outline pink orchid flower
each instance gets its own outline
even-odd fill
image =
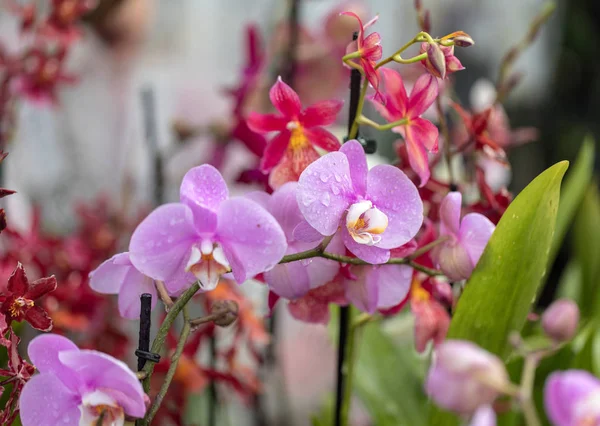
[[[468,426],[496,426],[497,423],[496,414],[492,406],[490,405],[483,405],[477,409],[472,417]]]
[[[141,310],[140,301],[141,294],[146,293],[151,294],[152,310],[156,304],[157,298],[154,280],[146,276],[137,270],[130,261],[129,253],[120,253],[105,261],[97,268],[89,274],[89,285],[95,291],[104,294],[118,294],[118,306],[120,314],[125,318],[132,319],[139,319]]]
[[[242,283],[246,280],[273,267],[283,256],[287,247],[284,233],[275,219],[262,207],[252,200],[240,197],[229,199],[228,189],[220,173],[209,164],[190,169],[183,179],[180,190],[180,202],[160,206],[141,222],[132,235],[129,250],[131,262],[138,271],[151,278],[163,281],[170,294],[179,294],[194,281],[200,280],[202,290],[207,291],[215,288],[222,274],[231,272],[238,283]]]
[[[291,300],[297,299],[305,295],[310,290],[321,286],[332,280],[338,274],[339,266],[337,262],[321,258],[315,258],[308,261],[298,261],[277,265],[272,269],[264,273],[264,278],[271,291],[281,297]],[[256,192],[248,194],[250,198],[262,205],[279,223],[285,234],[287,242],[287,248],[286,255],[293,254],[315,248],[324,238],[317,233],[319,239],[310,238],[311,241],[303,241],[298,239],[298,234],[293,232],[300,223],[304,222],[296,198],[297,182],[287,182],[270,196],[264,192]],[[342,254],[346,251],[340,238],[335,238],[328,244],[327,251],[333,253]]]
[[[431,253],[437,267],[441,269],[448,278],[454,281],[468,279],[481,256],[495,228],[494,224],[486,217],[478,213],[469,213],[460,220],[462,196],[460,192],[450,192],[444,199],[440,206],[440,236],[447,236],[449,240],[435,247]]]
[[[355,277],[355,279],[346,278],[344,281],[346,288],[346,298],[359,309],[364,312],[373,313],[378,309],[387,309],[397,305],[406,298],[410,290],[413,271],[411,267],[404,265],[382,265],[380,266],[356,266],[351,268],[351,272]]]
[[[269,142],[264,152],[260,167],[265,172],[271,171],[270,183],[273,188],[277,188],[289,181],[296,181],[307,166],[319,157],[314,145],[328,152],[338,150],[340,143],[337,138],[323,127],[334,123],[337,115],[341,109],[343,102],[335,100],[318,102],[303,110],[298,94],[279,77],[269,92],[271,102],[280,114],[268,114],[250,113],[247,122],[251,130],[260,133],[276,131],[278,132]]]
[[[363,69],[365,77],[371,86],[375,89],[377,98],[380,98],[379,87],[380,80],[378,68],[376,70],[376,63],[382,58],[381,35],[375,31],[365,38],[365,30],[372,25],[378,20],[378,15],[363,25],[362,21],[358,15],[353,12],[342,12],[341,15],[353,16],[358,21],[360,28],[357,40],[349,44],[346,51],[347,54],[357,52],[360,54],[358,63]]]
[[[438,140],[439,132],[435,125],[421,116],[432,104],[438,95],[438,84],[436,78],[429,74],[424,74],[418,78],[409,97],[407,95],[402,78],[398,72],[390,69],[381,69],[384,81],[384,104],[371,99],[372,104],[382,116],[389,122],[404,120],[404,123],[392,128],[393,132],[401,134],[406,144],[410,165],[420,178],[420,188],[426,184],[430,176],[427,151],[434,153],[438,151]]]
[[[553,425],[558,426],[591,425],[596,425],[600,423],[600,379],[583,370],[565,370],[567,371],[556,372],[550,375],[545,384],[544,393],[544,401],[547,413]]]
[[[386,263],[390,257],[390,249],[399,247],[411,240],[419,230],[423,221],[423,206],[416,187],[404,173],[397,168],[390,165],[378,165],[368,171],[366,156],[360,143],[354,140],[344,144],[339,151],[327,154],[310,165],[300,176],[297,193],[298,206],[307,223],[322,235],[331,236],[340,230],[345,247],[356,256],[372,264]]]

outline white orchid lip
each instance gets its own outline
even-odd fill
[[[388,218],[382,211],[373,206],[372,201],[364,200],[354,204],[349,207],[346,217],[346,225],[349,232],[352,237],[357,243],[371,246],[381,242],[381,234],[387,229],[388,223]]]
[[[205,291],[213,290],[218,284],[221,275],[231,272],[231,268],[222,248],[219,244],[208,240],[203,240],[199,248],[193,245],[188,262],[185,268],[186,272],[192,272],[200,282],[201,289]]]
[[[81,414],[79,426],[87,426],[96,425],[102,416],[102,425],[113,426],[120,426],[124,425],[125,419],[124,411],[112,397],[100,390],[96,390],[83,396],[82,403],[79,407]]]

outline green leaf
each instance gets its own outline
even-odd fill
[[[582,268],[577,260],[571,259],[564,268],[559,280],[557,289],[556,298],[565,298],[573,300],[579,305],[583,296],[581,293],[582,281]]]
[[[508,336],[513,331],[521,331],[546,271],[555,226],[560,195],[561,182],[569,163],[565,161],[552,166],[537,177],[515,198],[501,219],[468,283],[458,303],[450,327],[448,338],[471,340],[485,349],[503,358],[507,356],[510,350]],[[455,418],[438,410],[433,410],[430,425],[448,425],[455,424]]]
[[[590,185],[581,204],[576,217],[573,234],[574,240],[574,249],[577,261],[581,267],[582,280],[581,283],[581,296],[579,302],[582,317],[585,318],[592,316],[595,312],[596,317],[600,315],[598,307],[600,303],[598,291],[600,283],[600,261],[600,195],[596,185]]]
[[[425,362],[417,356],[412,340],[407,340],[401,345],[396,345],[387,334],[382,331],[380,324],[372,323],[363,327],[362,331],[359,335],[358,347],[360,348],[359,355],[355,369],[354,389],[373,419],[373,424],[380,426],[418,426],[427,424],[427,400],[423,390],[423,379],[425,372]]]
[[[554,236],[548,264],[552,265],[563,242],[566,234],[572,224],[578,208],[582,201],[593,175],[595,152],[595,142],[592,136],[587,136],[584,140],[574,164],[570,171],[567,174],[562,188],[560,201]]]

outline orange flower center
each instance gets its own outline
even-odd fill
[[[421,281],[414,277],[411,283],[411,301],[416,302],[422,302],[429,301],[431,297],[430,293],[421,286]]]
[[[289,145],[289,149],[296,151],[302,149],[308,145],[308,140],[305,135],[303,127],[298,121],[292,121],[287,124],[287,128],[291,131],[291,135]]]
[[[34,306],[34,302],[32,300],[26,299],[22,297],[17,297],[11,305],[9,309],[11,316],[16,317],[17,317],[20,312],[26,307],[28,309]]]

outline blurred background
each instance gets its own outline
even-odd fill
[[[72,276],[73,264],[64,267],[64,279],[78,289],[85,285],[86,269],[122,248],[136,221],[157,204],[177,200],[180,180],[190,167],[208,162],[217,163],[236,194],[264,187],[264,180],[255,173],[259,158],[231,130],[240,112],[265,109],[265,92],[278,74],[284,74],[291,2],[282,0],[101,0],[82,15],[77,40],[71,44],[61,66],[74,80],[57,85],[51,103],[25,96],[12,106],[11,120],[0,116],[1,136],[11,130],[3,142],[3,150],[11,155],[1,165],[2,185],[19,193],[2,201],[11,233],[4,235],[3,277],[14,269],[15,251],[36,263],[40,276],[47,272],[38,254],[59,250],[70,261],[88,249],[77,276]],[[536,140],[510,149],[511,168],[499,172],[499,185],[505,184],[516,194],[546,167],[562,159],[574,160],[585,134],[600,134],[600,62],[596,60],[599,33],[600,4],[590,0],[560,0],[554,14],[512,68],[521,75],[518,85],[504,101],[512,129],[537,129]],[[280,305],[274,351],[281,368],[264,370],[263,318],[268,312],[265,287],[256,283],[230,290],[247,299],[254,318],[246,321],[242,332],[224,331],[222,350],[239,344],[238,333],[255,337],[240,356],[245,367],[226,378],[191,366],[209,362],[208,342],[197,352],[191,347],[190,381],[176,381],[185,413],[178,421],[166,411],[158,424],[206,424],[206,392],[219,393],[219,424],[309,424],[310,415],[321,410],[333,388],[335,357],[326,326],[297,322]],[[384,56],[391,54],[419,31],[413,0],[370,0],[358,1],[296,0],[298,26],[295,85],[305,104],[328,97],[347,98],[347,73],[338,60],[354,29],[352,21],[336,21],[339,11],[354,10],[366,20],[379,13],[376,29],[382,35]],[[441,36],[460,29],[470,34],[476,45],[457,54],[466,69],[453,75],[451,90],[462,105],[476,109],[495,97],[493,89],[504,54],[526,36],[533,19],[544,7],[542,0],[423,0],[423,7],[430,10],[432,35]],[[0,52],[5,57],[18,55],[36,42],[23,31],[25,6],[34,3],[38,14],[51,13],[62,1],[38,0],[0,2]],[[81,308],[87,292],[73,300],[66,294],[57,296],[57,310],[53,318],[67,332],[88,332],[78,321],[93,308]],[[132,360],[137,325],[114,322],[111,339],[104,328],[93,345],[107,352],[120,341],[123,358]],[[563,245],[540,302],[548,305],[572,252],[569,244]],[[255,90],[240,104],[235,95],[251,71],[252,57],[261,58],[261,74]],[[401,316],[389,325],[395,336],[405,336],[410,352],[411,319]],[[392,140],[381,139],[373,162],[393,160]],[[369,424],[363,397],[354,416],[355,424]],[[103,322],[110,311],[107,307],[94,317]],[[343,136],[346,123],[341,120],[338,133]],[[371,336],[374,347],[386,343]],[[207,383],[218,382],[218,392]],[[404,360],[408,367],[414,358]]]

